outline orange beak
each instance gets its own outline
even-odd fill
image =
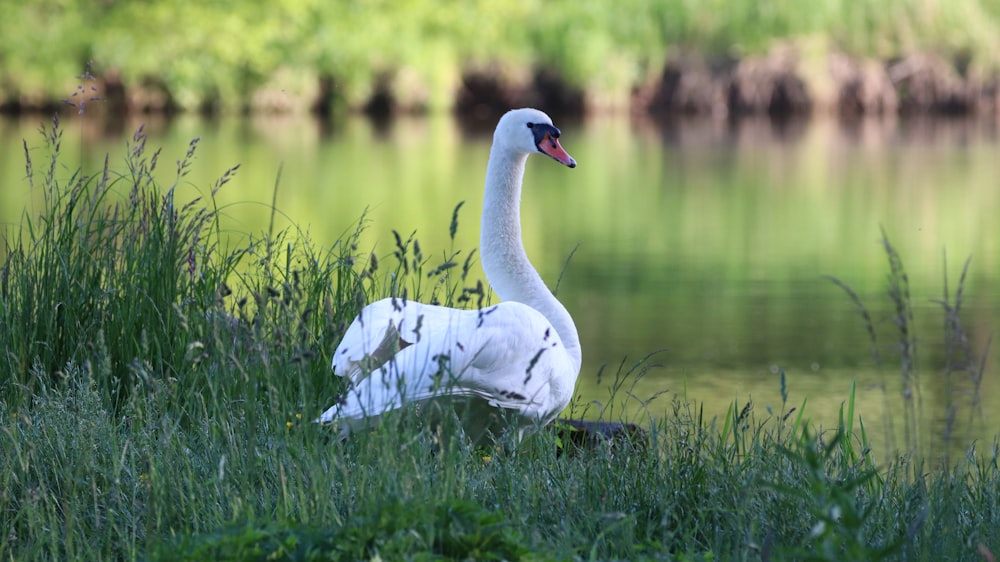
[[[561,146],[557,138],[547,133],[542,140],[537,146],[541,152],[549,156],[558,162],[571,168],[575,168],[576,164],[575,159],[570,156]]]

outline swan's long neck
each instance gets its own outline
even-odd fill
[[[533,308],[543,314],[555,328],[578,370],[581,363],[581,353],[578,333],[572,318],[564,307],[552,294],[528,259],[523,244],[521,233],[520,210],[521,190],[527,154],[519,154],[499,148],[494,143],[487,168],[480,247],[482,264],[487,277],[494,291],[502,300],[520,302]]]

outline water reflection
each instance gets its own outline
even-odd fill
[[[886,258],[879,242],[881,224],[898,248],[909,273],[918,346],[921,410],[928,423],[927,442],[940,435],[951,403],[959,403],[965,437],[990,438],[997,429],[982,422],[963,395],[947,396],[963,374],[945,379],[944,320],[937,299],[943,298],[946,248],[949,286],[954,291],[964,257],[975,256],[965,289],[962,320],[978,353],[1000,320],[998,217],[1000,197],[996,188],[997,122],[977,120],[716,120],[641,120],[606,116],[577,123],[560,123],[565,147],[581,162],[576,171],[532,162],[525,181],[523,221],[528,253],[551,287],[563,272],[558,294],[576,318],[584,345],[581,401],[601,400],[614,370],[658,349],[661,367],[650,372],[632,389],[639,398],[670,390],[646,408],[655,415],[676,396],[703,403],[706,416],[723,415],[732,402],[754,401],[760,414],[781,409],[778,370],[786,372],[790,406],[808,400],[808,416],[831,428],[852,381],[857,380],[859,412],[877,440],[886,438],[882,428],[902,413],[894,306],[885,298]],[[306,118],[202,119],[186,117],[147,123],[151,146],[164,146],[160,180],[173,182],[171,163],[183,155],[191,138],[202,137],[196,164],[181,188],[191,197],[205,195],[217,176],[235,163],[243,164],[238,177],[220,193],[219,203],[234,244],[268,227],[272,197],[277,200],[279,229],[297,224],[319,243],[330,244],[367,211],[370,222],[364,244],[382,256],[391,253],[391,231],[416,232],[426,255],[439,254],[451,246],[447,231],[454,205],[465,200],[456,247],[470,250],[477,245],[481,189],[492,125],[458,123],[446,117],[399,119],[377,125],[362,119],[319,121]],[[15,224],[22,209],[39,209],[40,193],[29,193],[24,177],[22,137],[35,157],[44,159],[36,118],[0,121],[0,170],[6,187],[0,194],[0,222]],[[67,118],[64,151],[95,168],[110,151],[112,166],[121,166],[125,143],[137,120],[108,129],[93,121],[81,129],[78,119]],[[824,276],[832,274],[852,286],[871,310],[882,367],[873,365],[870,338],[852,302]],[[983,412],[1000,407],[993,376],[982,389]],[[274,189],[278,167],[284,166],[277,194]]]

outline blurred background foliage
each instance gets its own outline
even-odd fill
[[[0,100],[8,109],[45,106],[67,96],[86,61],[94,61],[94,73],[109,83],[109,95],[128,96],[128,106],[149,109],[316,109],[317,105],[360,107],[381,90],[403,108],[438,110],[452,106],[466,74],[485,71],[503,84],[523,84],[542,69],[565,86],[581,91],[591,105],[621,105],[635,88],[661,77],[665,59],[681,51],[712,57],[738,57],[770,51],[778,43],[821,45],[820,49],[885,60],[915,52],[934,52],[953,62],[959,70],[991,72],[1000,66],[1000,0],[825,0],[810,3],[790,0],[542,0],[443,2],[428,0],[37,0],[0,0]]]

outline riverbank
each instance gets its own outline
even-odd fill
[[[463,71],[456,89],[450,93],[447,108],[461,115],[491,118],[511,107],[533,106],[551,108],[553,114],[575,116],[604,111],[668,115],[709,115],[719,117],[757,115],[788,117],[822,113],[851,118],[869,115],[997,115],[1000,104],[1000,73],[971,70],[961,63],[932,53],[918,53],[895,59],[879,60],[832,52],[816,57],[794,45],[782,45],[767,53],[739,58],[685,53],[668,57],[661,72],[631,86],[627,94],[609,95],[572,84],[557,73],[540,68],[518,76],[497,65]],[[235,108],[219,101],[201,100],[192,107],[184,105],[160,83],[125,84],[121,74],[113,71],[86,77],[81,95],[90,96],[111,114],[170,113],[192,110],[210,114],[224,111],[328,114],[340,111],[362,112],[377,117],[430,111],[429,88],[414,76],[386,75],[377,79],[368,95],[349,104],[335,77],[314,75],[308,78],[299,94],[291,93],[284,81],[262,86]],[[52,99],[40,93],[0,102],[0,111],[10,113],[54,111],[74,98]]]
[[[612,5],[553,0],[544,3],[514,2],[501,8],[481,0],[443,11],[435,2],[360,3],[283,0],[255,6],[232,2],[111,3],[95,9],[89,2],[70,0],[56,8],[34,3],[4,2],[6,17],[0,25],[0,109],[10,112],[53,108],[71,95],[88,60],[100,95],[113,112],[319,112],[364,111],[373,114],[449,111],[493,113],[512,106],[529,105],[571,113],[614,111],[716,114],[830,112],[841,114],[911,112],[955,113],[996,112],[1000,55],[1000,3],[996,0],[917,0],[861,1],[815,6],[772,0],[739,0],[722,4],[630,0]]]

